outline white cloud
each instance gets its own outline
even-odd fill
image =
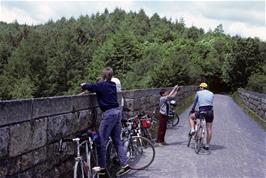
[[[55,1],[51,0],[42,1],[36,0],[38,1],[15,1],[11,2],[5,1],[1,2],[0,21],[11,22],[16,19],[19,23],[36,24],[44,23],[51,19],[57,20],[63,17],[69,18],[73,16],[73,17],[77,18],[81,15],[90,15],[99,12],[104,12],[104,8],[108,8],[109,12],[113,11],[117,7],[123,9],[128,12],[131,11],[139,11],[142,7],[147,15],[151,16],[155,13],[157,13],[162,17],[166,17],[173,20],[184,18],[185,22],[188,27],[193,25],[199,28],[202,28],[206,31],[213,29],[220,24],[223,24],[225,33],[233,35],[239,34],[244,37],[248,37],[249,36],[254,37],[256,36],[266,41],[265,22],[265,1],[220,1],[216,2],[210,1],[200,1],[196,0],[192,1],[120,1],[113,0],[99,1],[82,1],[60,0]]]
[[[30,14],[22,9],[16,8],[17,7],[11,8],[1,7],[1,12],[0,21],[2,21],[10,23],[15,21],[16,19],[19,23],[24,24],[34,24],[38,23],[38,20],[33,18]]]
[[[254,27],[247,25],[248,24],[237,22],[239,23],[231,23],[226,30],[230,33],[232,34],[239,35],[243,37],[249,37],[247,36],[254,37],[258,37],[265,40],[263,41],[266,41],[266,31],[265,27]]]
[[[183,17],[185,21],[186,26],[189,27],[193,25],[199,28],[203,28],[206,32],[210,29],[214,30],[219,24],[223,25],[225,33],[232,35],[240,35],[243,37],[258,37],[266,42],[265,10],[265,2],[261,1],[259,2],[244,2],[240,1],[236,2],[201,2],[186,2],[182,2],[170,2],[162,3],[158,11],[160,16],[163,17],[165,16],[170,19],[174,20]]]

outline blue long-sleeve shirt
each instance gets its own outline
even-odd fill
[[[195,98],[194,97],[194,101],[192,109],[193,111],[198,103],[199,108],[200,107],[207,106],[213,106],[214,94],[211,92],[207,90],[201,90],[197,92]]]
[[[114,82],[110,81],[104,81],[106,82],[101,82],[94,84],[87,83],[81,86],[83,90],[87,90],[93,92],[97,93],[96,94],[100,109],[103,111],[105,111],[114,108],[119,107],[119,104],[117,100],[117,96],[116,85]]]

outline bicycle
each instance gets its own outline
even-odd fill
[[[144,113],[138,114],[140,115],[135,116],[134,122],[135,126],[134,128],[137,132],[136,131],[137,135],[137,136],[141,136],[146,138],[150,140],[152,143],[153,141],[152,136],[149,130],[149,129],[152,125],[154,122],[152,118],[148,115],[143,112]]]
[[[74,167],[73,176],[75,178],[98,178],[98,175],[93,172],[92,167],[97,166],[98,162],[97,157],[97,151],[95,143],[96,142],[97,134],[94,132],[90,130],[84,133],[83,133],[72,139],[61,139],[59,143],[59,152],[63,152],[66,150],[66,146],[64,143],[68,142],[72,142],[76,143],[76,154]],[[82,149],[84,145],[85,149],[85,155],[81,155],[81,147]]]
[[[178,125],[179,121],[180,120],[178,115],[175,111],[174,109],[176,106],[176,102],[175,100],[171,100],[170,102],[169,113],[167,122],[167,126],[174,127]]]
[[[155,150],[153,145],[147,138],[140,136],[136,135],[138,131],[137,130],[133,128],[134,121],[134,117],[127,120],[127,126],[122,129],[123,140],[124,146],[128,160],[128,163],[132,170],[142,170],[148,167],[154,161],[155,155]],[[118,156],[113,143],[111,139],[110,139],[107,144],[107,172],[109,176],[109,177],[113,177],[120,176],[116,174],[120,166]]]
[[[199,115],[201,116],[195,120],[195,133],[192,135],[193,134],[189,134],[189,139],[187,147],[188,146],[189,148],[192,137],[194,137],[195,143],[194,149],[197,155],[200,151],[202,149],[204,145],[205,135],[206,120],[205,119],[207,115],[207,112],[205,111],[200,111]]]
[[[123,123],[124,127],[127,127],[126,123],[129,121],[133,122],[132,123],[132,129],[135,129],[136,132],[135,133],[136,136],[140,136],[144,137],[148,139],[152,142],[153,142],[152,134],[150,133],[150,129],[156,122],[151,116],[143,112],[127,119],[122,120],[122,125]]]

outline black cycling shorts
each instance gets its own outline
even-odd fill
[[[205,111],[206,113],[207,114],[205,120],[206,118],[206,122],[211,123],[213,122],[214,118],[213,110],[212,109],[208,110],[203,110],[199,109],[201,110],[195,112],[195,116],[196,118],[200,118],[200,113],[201,111]]]

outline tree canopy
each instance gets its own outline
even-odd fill
[[[266,60],[266,43],[256,38],[244,38],[237,36],[225,35],[222,24],[212,31],[207,32],[194,26],[187,28],[183,19],[172,21],[155,14],[149,18],[142,9],[138,12],[127,12],[118,8],[111,12],[106,9],[103,13],[97,13],[90,16],[81,16],[77,19],[73,18],[67,19],[63,17],[55,22],[51,20],[44,24],[32,26],[21,25],[16,22],[8,24],[0,21],[0,99],[8,99],[76,94],[79,90],[79,84],[83,82],[95,82],[100,74],[103,67],[109,66],[113,68],[116,76],[121,80],[123,89],[128,89],[158,87],[168,87],[176,84],[185,85],[197,84],[203,81],[207,82],[213,91],[234,91],[241,86],[255,91],[266,92]]]

